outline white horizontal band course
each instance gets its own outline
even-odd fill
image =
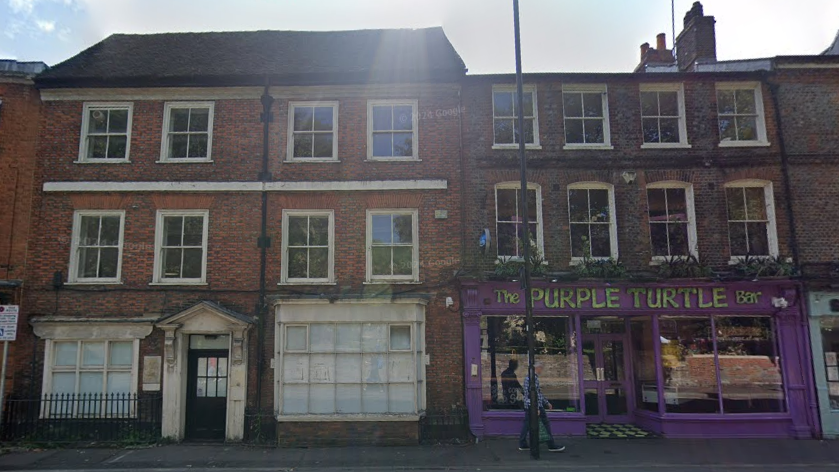
[[[264,191],[275,192],[351,191],[410,190],[436,190],[447,189],[447,180],[376,180],[372,181],[329,181],[317,182],[313,181],[297,182],[139,182],[93,182],[89,181],[73,182],[45,182],[43,188],[43,192],[260,192]]]

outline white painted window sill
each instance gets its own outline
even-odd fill
[[[420,162],[423,160],[418,158],[401,158],[395,157],[393,158],[371,158],[365,159],[365,162],[408,162],[412,163],[416,162]]]
[[[89,286],[94,285],[92,286],[101,285],[121,285],[124,283],[119,280],[111,280],[109,281],[69,281],[63,284],[66,286]]]
[[[161,164],[187,164],[210,163],[214,163],[213,159],[191,159],[187,158],[183,159],[164,159],[162,158],[154,162]]]
[[[424,283],[420,281],[404,280],[373,280],[371,281],[364,281],[362,285],[395,285],[399,284],[404,285],[420,285]]]
[[[689,144],[683,143],[645,143],[641,145],[641,149],[689,149],[693,147]]]
[[[327,159],[315,158],[296,158],[292,159],[287,159],[282,162],[285,163],[293,164],[304,163],[320,163],[318,164],[327,163],[340,163],[341,161],[337,159],[333,159],[331,158]]]
[[[516,144],[494,144],[492,147],[493,150],[518,150],[520,145]],[[526,144],[525,147],[526,150],[543,150],[542,146],[537,144]]]
[[[593,145],[579,144],[567,144],[562,148],[565,150],[613,150],[615,146],[600,144]]]
[[[361,414],[352,415],[348,414],[346,415],[280,415],[276,416],[277,422],[356,422],[360,421],[369,422],[419,422],[420,416],[416,414],[393,415]]]
[[[132,162],[128,159],[86,159],[84,160],[77,160],[73,162],[76,164],[127,164]]]
[[[719,143],[719,147],[723,148],[730,147],[767,147],[771,146],[771,143],[766,141],[724,141]]]
[[[205,282],[196,282],[181,281],[177,282],[152,282],[148,284],[151,286],[206,286],[209,284]]]
[[[338,284],[335,282],[328,282],[306,281],[294,281],[292,282],[281,282],[276,284],[279,286],[333,286]]]

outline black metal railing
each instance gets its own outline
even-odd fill
[[[419,435],[421,443],[458,442],[469,441],[471,434],[468,425],[468,413],[466,408],[460,407],[444,410],[427,410],[424,415],[420,418],[419,425]]]
[[[253,408],[247,408],[245,412],[245,420],[244,441],[248,443],[257,444],[277,444],[277,422],[273,411],[269,409],[260,411]]]
[[[9,398],[6,402],[0,434],[0,440],[7,442],[48,443],[80,443],[89,442],[112,443],[153,443],[161,438],[162,396],[140,396],[132,394],[46,394],[38,398]]]

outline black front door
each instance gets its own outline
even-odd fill
[[[228,358],[228,350],[190,350],[188,357],[188,369],[186,409],[186,438],[191,439],[216,439],[223,440],[225,436],[227,396]]]

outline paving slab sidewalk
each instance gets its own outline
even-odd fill
[[[218,444],[184,444],[134,449],[62,449],[10,452],[0,456],[0,470],[181,469],[248,469],[283,470],[349,468],[401,470],[422,469],[519,470],[544,468],[583,469],[628,467],[654,469],[704,467],[711,469],[732,467],[758,470],[792,468],[839,469],[839,441],[808,441],[757,439],[672,440],[662,439],[640,440],[597,440],[574,438],[563,441],[569,447],[565,453],[559,454],[542,450],[542,461],[531,461],[528,452],[518,452],[515,439],[493,439],[474,444],[403,447],[287,448],[268,448]]]

